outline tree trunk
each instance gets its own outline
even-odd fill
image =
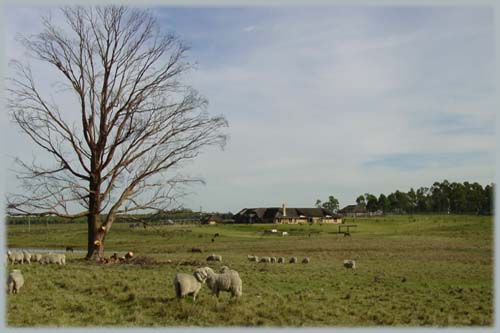
[[[89,201],[89,210],[87,218],[88,226],[88,239],[86,259],[91,259],[96,256],[99,258],[103,257],[104,251],[104,239],[107,232],[106,228],[102,226],[100,212],[101,201],[100,192],[100,181],[99,177],[92,177],[91,175]]]
[[[86,259],[91,259],[96,257],[101,258],[104,256],[104,243],[108,230],[101,223],[99,214],[95,215],[88,215],[88,249]]]

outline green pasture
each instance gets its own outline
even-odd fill
[[[7,322],[9,326],[112,326],[121,327],[140,326],[338,326],[342,327],[371,326],[492,326],[493,319],[493,217],[465,216],[416,215],[349,219],[345,223],[358,225],[349,238],[337,234],[337,225],[203,225],[161,226],[144,229],[132,229],[126,224],[115,224],[106,240],[106,253],[133,251],[138,259],[134,263],[103,265],[83,260],[84,253],[67,254],[67,266],[20,265],[26,281],[19,294],[7,296]],[[173,279],[176,272],[191,272],[205,264],[217,270],[222,264],[238,270],[243,281],[243,297],[234,301],[226,292],[218,299],[210,294],[205,285],[195,303],[190,299],[174,299]],[[62,249],[69,246],[84,251],[86,242],[86,224],[25,225],[8,226],[7,242],[10,248],[39,248]],[[310,264],[268,264],[248,262],[247,254],[262,256],[310,257]],[[206,263],[205,258],[212,253],[223,255],[223,263]],[[265,235],[262,231],[273,228],[289,232],[289,236]],[[343,259],[354,259],[358,264],[354,271],[342,267]],[[205,253],[191,253],[193,247],[201,248]]]

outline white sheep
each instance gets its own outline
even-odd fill
[[[52,264],[65,265],[66,261],[66,259],[65,254],[49,253],[47,254],[42,256],[42,257],[39,261],[40,264]]]
[[[222,257],[221,255],[217,255],[213,254],[209,256],[208,256],[206,260],[209,261],[217,261],[221,262],[222,261]]]
[[[31,262],[31,256],[32,256],[29,252],[25,251],[23,251],[24,261],[25,263],[26,261],[29,265]]]
[[[297,258],[296,257],[292,257],[289,259],[289,263],[297,263]]]
[[[21,270],[15,269],[10,272],[8,277],[7,282],[8,293],[18,293],[21,287],[23,286],[24,282],[24,278],[21,272]]]
[[[303,258],[302,263],[306,264],[310,262],[310,259],[308,257],[304,257],[306,258]]]
[[[207,267],[203,268],[208,276],[206,282],[209,287],[214,295],[219,296],[220,291],[225,291],[230,292],[232,297],[240,297],[242,294],[242,281],[237,271],[229,269],[227,266],[222,266],[220,274],[215,273],[211,268]]]
[[[285,262],[285,258],[283,257],[279,257],[277,261],[277,263],[284,263]]]
[[[259,258],[257,257],[259,256],[247,255],[248,260],[252,262],[258,262]]]
[[[23,253],[15,252],[11,252],[10,249],[7,253],[10,264],[13,264],[18,263],[23,264],[24,262],[24,255]]]
[[[355,260],[344,260],[343,265],[344,267],[348,269],[350,268],[354,269],[356,268],[356,264]]]
[[[260,258],[259,262],[262,263],[269,263],[271,262],[271,258],[269,257],[264,257]]]
[[[203,284],[206,280],[208,275],[205,269],[199,268],[192,274],[181,273],[177,273],[174,279],[174,287],[177,298],[181,298],[187,295],[193,295],[193,301],[195,301],[197,295]]]
[[[33,262],[39,262],[41,260],[42,256],[42,254],[38,253],[35,253],[31,254],[31,256],[30,260]]]

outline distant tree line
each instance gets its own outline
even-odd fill
[[[440,182],[436,182],[430,187],[420,187],[416,191],[412,188],[407,192],[397,190],[387,195],[382,193],[377,197],[371,193],[366,193],[357,197],[356,203],[364,207],[370,212],[382,211],[384,213],[438,213],[461,214],[493,214],[493,205],[494,183],[484,186],[476,182],[472,183],[466,181],[462,183],[445,181]]]

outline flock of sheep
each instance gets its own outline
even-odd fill
[[[31,264],[31,262],[37,262],[41,264],[51,264],[66,265],[66,258],[64,254],[48,253],[43,255],[38,253],[34,253],[32,254],[26,251],[20,252],[14,252],[8,251],[6,255],[6,261],[12,264],[25,264],[23,263]],[[11,270],[7,279],[7,285],[8,293],[18,293],[20,289],[24,284],[24,278],[20,269],[15,269]]]
[[[242,294],[242,281],[237,271],[233,270],[226,266],[222,266],[217,274],[211,267],[204,267],[196,269],[193,274],[177,273],[174,279],[174,286],[176,297],[181,298],[191,294],[194,302],[197,295],[205,282],[214,296],[215,294],[218,298],[220,291],[230,292],[232,297],[240,297]],[[65,254],[49,253],[43,255],[38,253],[32,254],[26,251],[20,252],[14,252],[8,251],[6,257],[7,261],[11,264],[21,264],[35,262],[42,264],[52,264],[65,265],[66,261]],[[7,288],[9,293],[18,293],[20,289],[24,284],[24,278],[20,269],[14,269],[10,271],[7,281]],[[265,263],[286,263],[286,257],[260,257],[253,255],[248,255],[247,259],[252,262]],[[208,261],[213,261],[222,262],[222,255],[212,254],[205,259]],[[354,260],[344,260],[343,265],[346,268],[356,269],[356,264]],[[298,263],[298,258],[293,256],[287,261],[290,263]],[[310,262],[309,257],[304,257],[301,262],[305,264]]]
[[[279,258],[273,257],[263,257],[259,258],[258,256],[253,255],[249,255],[248,254],[247,259],[252,262],[265,263],[285,263],[287,258],[283,257],[277,257]],[[293,256],[288,260],[288,263],[297,263],[298,261],[297,257]],[[305,264],[309,263],[310,262],[310,258],[306,257],[304,257],[301,262]]]
[[[25,264],[23,263],[31,264],[31,262],[37,262],[41,264],[51,264],[66,265],[66,258],[65,254],[51,253],[44,254],[36,253],[30,253],[26,251],[20,252],[12,252],[9,250],[6,256],[6,260],[11,264]]]

